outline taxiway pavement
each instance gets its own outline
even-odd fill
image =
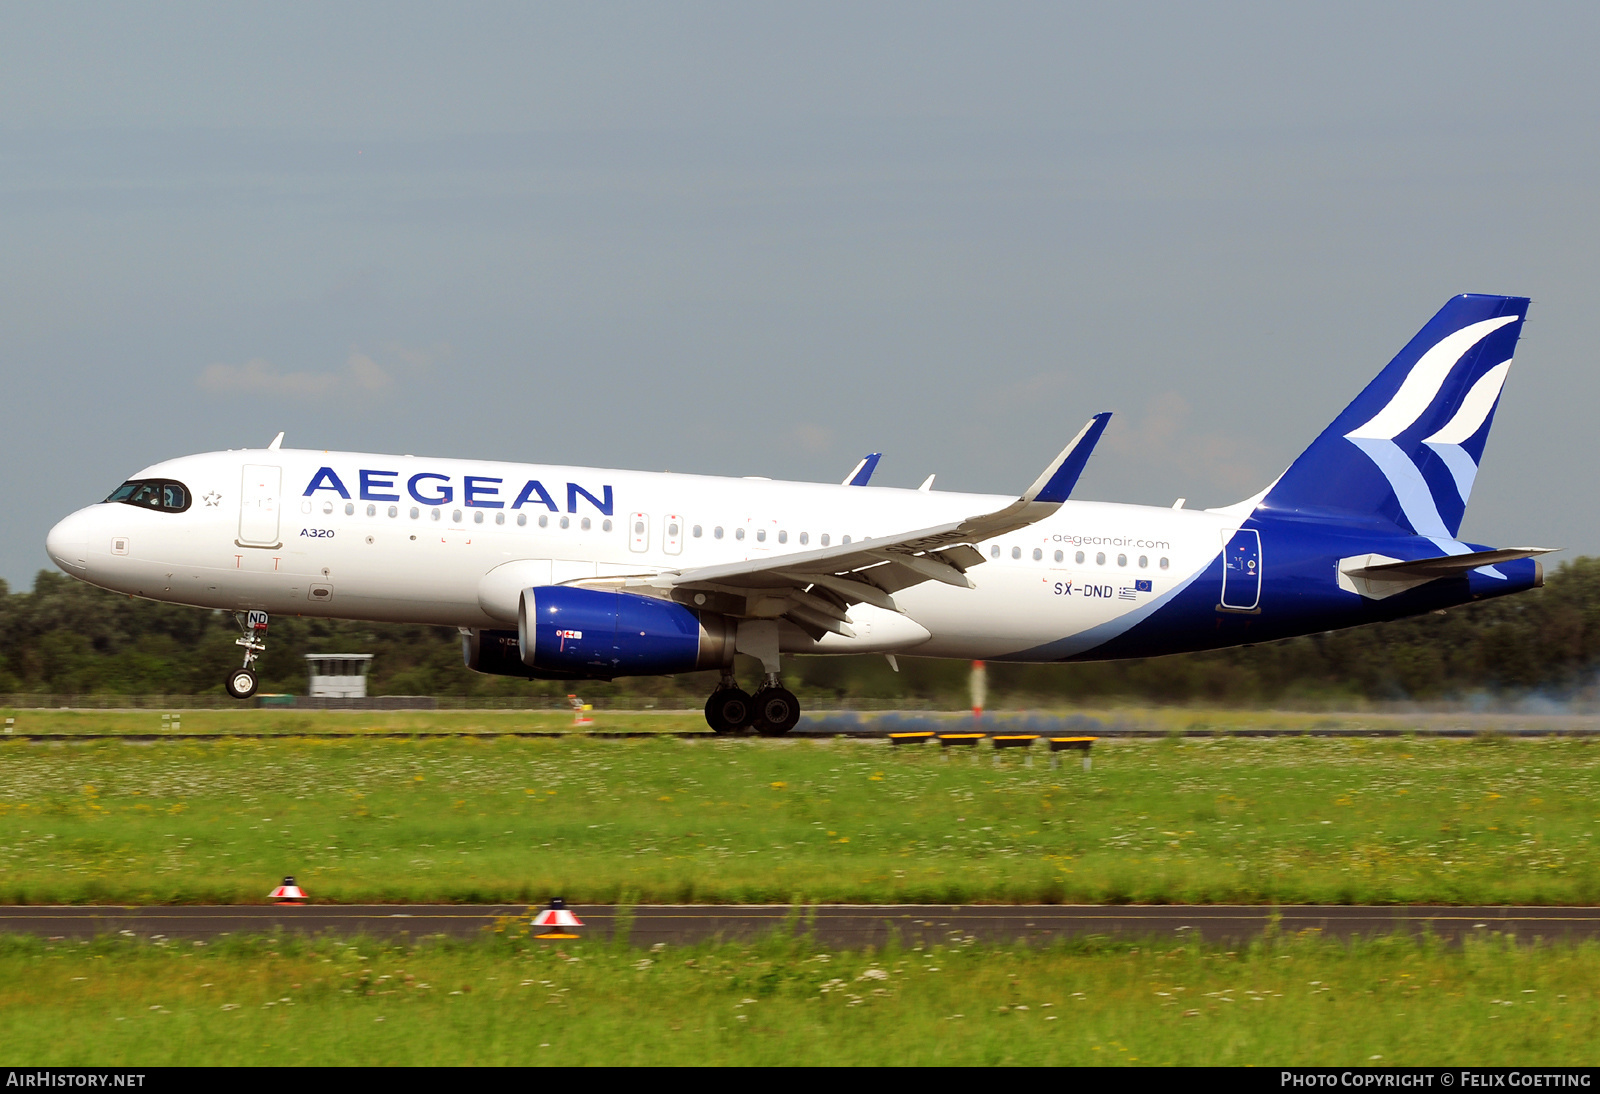
[[[774,933],[812,936],[818,945],[846,948],[884,945],[893,938],[903,945],[1029,941],[1039,943],[1074,937],[1181,939],[1196,936],[1207,942],[1245,942],[1272,932],[1282,936],[1318,935],[1335,938],[1428,932],[1449,943],[1474,935],[1501,934],[1525,941],[1600,938],[1600,907],[1293,906],[1276,909],[1262,906],[906,905],[727,905],[651,905],[619,910],[617,906],[572,906],[584,923],[583,938],[611,939],[624,919],[630,941],[636,946],[691,944],[714,939],[743,940]],[[261,935],[276,932],[419,939],[439,935],[468,937],[505,929],[522,933],[535,908],[524,905],[324,905],[210,906],[0,906],[0,932],[25,933],[52,939],[119,935],[150,939],[212,939],[226,934]]]

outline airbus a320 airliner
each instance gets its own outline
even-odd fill
[[[1541,586],[1540,548],[1495,549],[1458,540],[1459,529],[1529,301],[1525,298],[1466,294],[1452,299],[1273,484],[1240,504],[1204,511],[1067,500],[1110,416],[1097,413],[1027,490],[1016,498],[865,486],[874,455],[843,485],[317,451],[250,449],[189,456],[153,465],[52,528],[46,550],[65,572],[109,591],[238,613],[245,661],[225,682],[231,696],[253,695],[269,612],[451,626],[461,630],[466,665],[479,672],[542,679],[598,679],[719,669],[722,680],[705,707],[712,729],[784,735],[799,721],[799,702],[779,681],[781,655],[870,653],[1026,662],[1056,662],[1141,657],[1256,642],[1406,616]],[[736,652],[759,658],[765,675],[752,696],[733,677]]]

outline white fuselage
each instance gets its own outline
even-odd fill
[[[48,549],[61,568],[98,586],[148,599],[212,608],[487,629],[516,626],[516,591],[526,586],[697,567],[800,552],[994,512],[1012,499],[1001,496],[355,453],[260,449],[199,454],[153,465],[135,478],[178,482],[188,491],[189,508],[179,513],[115,502],[93,505],[63,520],[51,534]],[[1014,534],[978,544],[986,560],[970,570],[971,590],[930,581],[894,594],[900,614],[857,604],[854,638],[830,633],[818,641],[786,628],[785,651],[826,653],[893,652],[945,657],[999,658],[1090,631],[1168,595],[1212,563],[1242,517],[1222,513],[1070,501],[1051,517]]]

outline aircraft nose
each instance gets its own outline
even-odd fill
[[[86,573],[88,562],[88,547],[93,517],[89,510],[80,510],[66,517],[52,528],[47,537],[45,550],[54,563],[66,573],[81,577]]]

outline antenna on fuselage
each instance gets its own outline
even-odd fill
[[[285,435],[281,430],[267,447],[267,451],[272,451],[279,450]]]

